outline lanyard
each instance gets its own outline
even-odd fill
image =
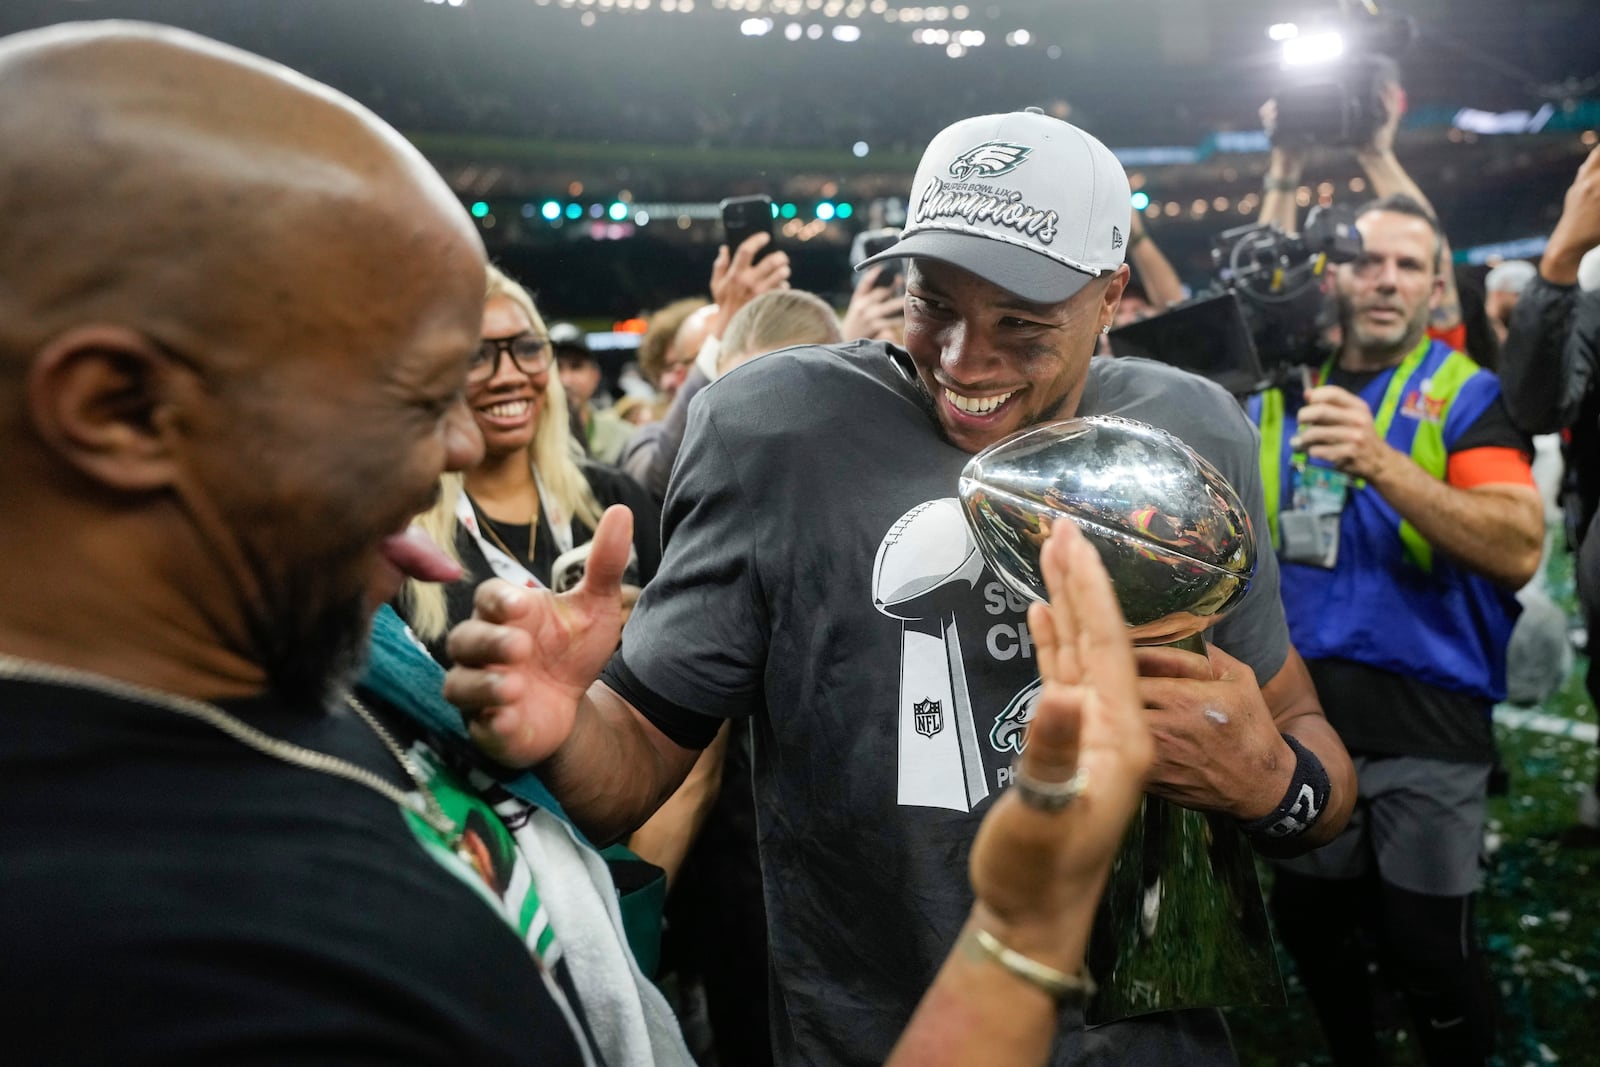
[[[543,586],[521,561],[517,560],[484,536],[478,517],[463,486],[454,502],[457,521],[469,532],[496,576],[521,587],[536,588]],[[548,506],[548,495],[536,466],[533,472],[540,510],[556,544],[558,557],[572,550],[574,542],[570,518],[562,517],[558,520]],[[537,541],[536,523],[532,523],[529,530],[530,546]]]
[[[558,556],[572,550],[574,543],[570,518],[564,515],[558,516],[549,506],[547,492],[537,467],[535,465],[532,469],[539,501],[541,514],[545,517],[546,523],[556,544]]]
[[[1374,429],[1379,439],[1386,440],[1406,385],[1431,348],[1432,340],[1425,336],[1421,342],[1394,370],[1374,417]],[[1320,386],[1328,380],[1334,365],[1335,356],[1329,358],[1314,379],[1314,385]],[[1302,450],[1291,455],[1291,462],[1303,466],[1308,458]]]
[[[470,534],[496,576],[520,587],[539,588],[543,586],[520,561],[516,560],[483,536],[478,518],[464,488],[457,495],[455,510],[457,520]],[[530,538],[536,537],[536,531],[530,528]]]

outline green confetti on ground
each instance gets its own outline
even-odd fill
[[[1477,926],[1491,974],[1500,992],[1497,1045],[1502,1067],[1550,1064],[1600,1065],[1600,880],[1590,875],[1600,864],[1600,834],[1575,825],[1577,797],[1597,779],[1596,746],[1567,738],[1497,726],[1496,736],[1510,779],[1508,796],[1490,798],[1489,837],[1495,843],[1479,898]],[[1228,1016],[1243,1067],[1277,1067],[1282,1064],[1328,1065],[1330,1061],[1315,1017],[1301,985],[1290,976],[1292,966],[1284,956],[1289,1008],[1280,1011],[1230,1010]],[[1537,710],[1546,714],[1591,723],[1597,720],[1582,681],[1588,662],[1580,655],[1565,687]],[[1394,1067],[1422,1064],[1414,1041],[1407,1040],[1404,1004],[1397,1004],[1390,1028],[1381,1030]],[[1571,610],[1573,606],[1570,559],[1559,554],[1547,569],[1552,597]]]

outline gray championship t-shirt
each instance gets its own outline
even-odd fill
[[[979,823],[1010,775],[1038,679],[1022,598],[1007,591],[977,555],[954,497],[968,454],[947,443],[903,352],[873,341],[842,346],[792,348],[750,362],[709,387],[696,402],[664,511],[665,556],[625,629],[620,662],[652,698],[714,717],[754,716],[754,793],[769,929],[774,1037],[780,1064],[880,1064],[952,945],[971,905],[966,859]],[[1095,359],[1079,412],[1119,415],[1165,427],[1209,459],[1240,492],[1257,531],[1265,530],[1254,430],[1230,395],[1207,381],[1157,363],[1133,359]],[[1144,1017],[1087,1031],[1069,1024],[1056,1043],[1052,1063],[1189,1064],[1234,1062],[1219,1012],[1193,1011]],[[1274,555],[1264,551],[1248,597],[1210,637],[1268,680],[1282,667],[1288,646]]]

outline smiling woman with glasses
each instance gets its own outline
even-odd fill
[[[411,582],[402,601],[402,613],[442,663],[448,660],[442,643],[450,626],[471,616],[473,591],[480,582],[497,576],[519,585],[552,584],[556,560],[588,543],[606,505],[624,502],[634,511],[635,559],[626,580],[639,586],[653,575],[660,556],[659,511],[653,500],[623,472],[586,460],[580,443],[571,435],[566,395],[556,372],[546,325],[526,290],[501,272],[490,267],[479,346],[469,355],[466,396],[485,444],[483,461],[460,475],[446,475],[437,505],[419,521],[442,547],[453,548],[467,572],[466,578],[445,588]]]

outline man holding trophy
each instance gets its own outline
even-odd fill
[[[696,405],[664,511],[665,558],[599,682],[553,709],[527,697],[530,676],[571,654],[572,630],[540,595],[490,589],[453,641],[452,700],[476,713],[478,742],[509,765],[534,764],[574,817],[600,840],[635,827],[675,786],[724,718],[753,716],[756,811],[769,922],[775,1059],[784,1064],[880,1064],[967,917],[972,897],[963,873],[979,821],[1008,785],[1040,684],[1024,589],[979,539],[957,492],[975,455],[1033,426],[1083,416],[1116,416],[1169,431],[1138,454],[1118,419],[1094,424],[1093,442],[1147,500],[1127,515],[1143,575],[1167,558],[1174,589],[1218,570],[1190,552],[1224,528],[1266,530],[1254,431],[1231,396],[1203,379],[1145,360],[1090,359],[1127,282],[1129,183],[1112,153],[1082,130],[1033,110],[959,121],[933,139],[917,172],[902,240],[872,261],[907,260],[905,350],[878,341],[798,349],[739,368],[707,389]],[[1139,648],[1140,692],[1156,742],[1144,837],[1205,849],[1237,839],[1279,856],[1321,845],[1342,829],[1355,795],[1353,769],[1287,636],[1273,554],[1262,551],[1251,574],[1223,579],[1228,601],[1175,607],[1178,615],[1227,615],[1207,633],[1210,645]],[[1222,954],[1149,850],[1126,863],[1139,896],[1118,943],[1142,942],[1184,923],[1189,960],[1166,960],[1171,997],[1094,1012],[1064,1011],[1051,1063],[1233,1063],[1233,1052],[1206,978]],[[998,532],[1037,553],[1049,523],[1065,516],[1093,525],[1091,512],[1065,500]],[[1163,826],[1188,808],[1207,813],[1195,838],[1164,837]],[[1185,515],[1186,502],[1234,495],[1240,507]],[[1108,564],[1131,620],[1130,588]],[[1107,487],[1100,471],[1079,472],[1078,483]]]

